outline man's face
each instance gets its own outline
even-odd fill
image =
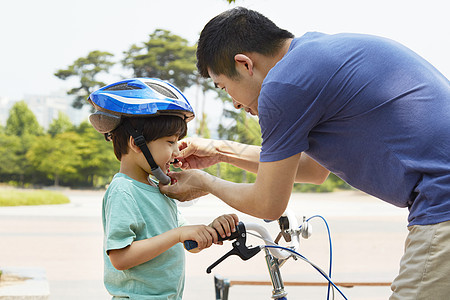
[[[224,75],[218,75],[214,74],[210,69],[208,72],[216,87],[225,90],[230,96],[233,100],[233,104],[236,109],[240,109],[242,108],[247,112],[253,115],[258,115],[258,99],[261,88],[261,83],[259,83],[252,77],[245,73],[241,74],[236,78],[232,79]]]

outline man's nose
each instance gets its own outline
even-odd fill
[[[237,109],[241,109],[242,107],[242,105],[235,100],[233,98],[233,106]]]

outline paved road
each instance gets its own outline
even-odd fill
[[[102,279],[103,265],[101,253],[102,244],[101,205],[102,192],[62,190],[71,198],[71,203],[62,205],[27,207],[0,207],[0,267],[37,267],[46,269],[52,299],[110,299],[103,286]],[[406,234],[406,210],[396,208],[374,198],[358,192],[342,192],[329,194],[293,194],[290,205],[299,216],[320,214],[326,218],[331,230],[333,241],[333,278],[337,281],[391,281],[396,274]],[[204,271],[213,262],[231,248],[228,242],[223,246],[214,246],[197,254],[187,254],[187,278],[184,300],[214,299],[213,278]],[[230,258],[216,268],[214,272],[232,280],[269,280],[263,255],[259,254],[251,260],[244,262],[235,257]],[[314,231],[310,239],[302,240],[301,253],[326,270],[328,265],[328,242],[325,227],[320,219],[312,220]],[[235,211],[214,197],[208,195],[196,202],[193,206],[180,208],[191,224],[208,223],[217,215]],[[302,261],[288,261],[282,269],[285,281],[324,281],[312,268]],[[233,286],[230,291],[230,300],[248,299],[270,299],[271,288],[263,286],[255,287]],[[388,299],[390,287],[359,287],[343,290],[349,299]],[[291,299],[326,299],[326,287],[286,287]],[[263,222],[249,216],[237,213],[244,222]],[[275,236],[278,227],[275,222],[267,225],[270,232]],[[256,245],[258,241],[250,241]]]

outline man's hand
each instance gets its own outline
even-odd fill
[[[220,141],[207,139],[197,138],[186,138],[179,142],[179,147],[180,153],[177,158],[179,162],[173,165],[176,167],[180,167],[183,169],[202,169],[211,166],[220,162],[220,155],[217,150],[217,146]]]
[[[206,176],[210,175],[200,170],[187,170],[180,172],[170,172],[169,175],[172,179],[175,179],[175,183],[171,185],[164,185],[160,184],[159,187],[161,192],[171,198],[173,198],[183,202],[185,201],[189,201],[208,194],[209,192],[203,190],[203,186],[202,181]]]

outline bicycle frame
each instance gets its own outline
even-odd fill
[[[286,300],[287,293],[284,289],[284,284],[281,276],[279,259],[273,256],[267,248],[265,248],[265,258],[270,276],[273,288],[272,293],[272,299]],[[228,300],[229,290],[230,286],[230,282],[228,279],[224,279],[214,275],[215,295],[217,300]]]
[[[272,298],[275,299],[287,300],[286,296],[287,294],[284,289],[284,286],[279,267],[280,267],[279,260],[273,256],[271,255],[270,251],[266,248],[264,248],[265,252],[265,257],[270,276],[273,288],[272,294]]]

